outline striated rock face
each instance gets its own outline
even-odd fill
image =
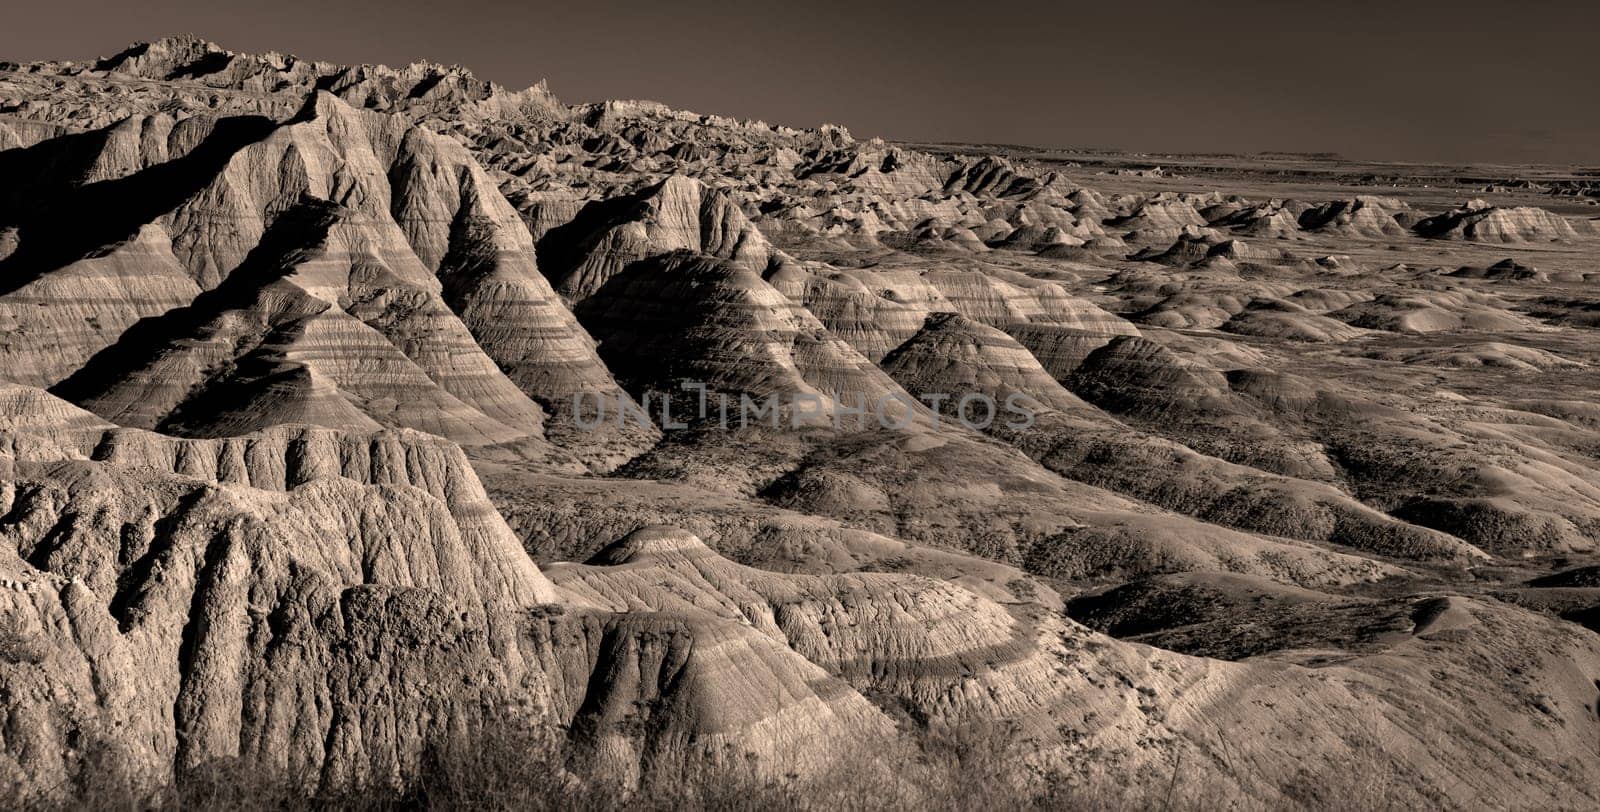
[[[114,753],[130,774],[154,778],[215,758],[240,756],[312,782],[386,781],[411,769],[426,739],[511,700],[531,710],[551,707],[552,693],[532,650],[521,654],[517,618],[524,607],[557,599],[553,586],[525,556],[486,498],[458,448],[416,433],[358,435],[290,428],[226,440],[180,440],[133,430],[106,430],[98,440],[66,406],[57,406],[56,450],[25,450],[9,442],[0,560],[16,589],[4,593],[11,629],[32,643],[29,658],[0,668],[14,719],[27,719],[25,738],[6,737],[3,759],[8,776],[47,786],[75,775],[84,752]],[[465,690],[440,693],[437,686],[452,682]]]
[[[1083,630],[1050,623],[1043,629],[962,588],[925,579],[884,573],[834,576],[778,575],[736,565],[710,551],[695,537],[675,528],[649,527],[634,532],[598,554],[583,566],[558,565],[551,570],[561,590],[619,612],[681,614],[733,630],[742,637],[775,641],[790,656],[819,668],[863,694],[892,698],[888,704],[934,724],[950,726],[973,714],[1023,719],[1031,713],[1046,713],[1067,686],[1049,684],[1050,661],[1062,654],[1054,634],[1077,637]],[[1030,722],[1033,735],[1053,736],[1043,718]]]
[[[1101,345],[1113,335],[1137,335],[1136,327],[1051,283],[1022,276],[955,268],[932,270],[888,267],[847,271],[833,269],[771,274],[771,282],[791,298],[799,301],[834,333],[876,362],[917,332],[930,314],[953,313],[1022,335],[1034,331],[1067,331]]]
[[[1095,753],[1135,773],[1208,744],[1185,731],[1197,719],[1262,723],[1226,698],[1240,685],[1329,725],[1301,746],[1311,751],[1376,734],[1354,709],[1381,696],[1358,686],[1306,700],[1311,675],[1275,666],[1228,667],[1105,642],[1071,622],[1018,616],[957,586],[894,575],[789,577],[731,565],[682,531],[654,527],[630,535],[582,566],[554,566],[552,583],[464,519],[478,492],[458,455],[427,456],[431,441],[412,434],[366,441],[332,432],[283,432],[231,441],[172,440],[132,431],[99,442],[95,462],[26,460],[2,532],[15,546],[22,587],[0,592],[29,645],[27,660],[0,668],[16,718],[40,720],[26,740],[8,739],[10,767],[32,778],[72,773],[65,737],[98,737],[133,767],[161,771],[235,754],[324,783],[385,779],[411,768],[420,742],[490,711],[558,719],[602,761],[631,760],[685,746],[748,751],[793,771],[827,763],[829,749],[889,736],[894,726],[863,694],[885,697],[937,725],[976,719],[1015,719],[1031,742],[1062,758]],[[159,471],[168,464],[196,471],[241,453],[245,462],[218,485]],[[565,613],[528,615],[519,608],[552,599],[569,607]],[[1271,756],[1250,738],[1238,746],[1262,759],[1301,757],[1301,750]],[[1374,673],[1409,685],[1404,669],[1373,663]],[[1437,770],[1432,762],[1405,756],[1406,769]],[[1136,697],[1173,699],[1164,714]],[[1062,740],[1062,730],[1090,730],[1087,740]]]
[[[897,419],[927,411],[873,364],[825,328],[811,313],[790,301],[749,268],[728,261],[684,253],[633,266],[576,306],[580,320],[600,340],[604,360],[635,392],[652,389],[670,396],[678,391],[680,381],[702,383],[713,392],[732,396],[736,405],[740,396],[779,397],[786,407],[798,393],[823,399],[817,413],[826,419],[842,405],[867,408],[872,416],[884,411]],[[658,349],[664,345],[675,348],[671,359],[662,358]],[[852,417],[850,426],[863,422]]]
[[[159,225],[146,225],[127,240],[111,247],[104,255],[87,258],[0,295],[0,320],[8,337],[4,349],[8,379],[36,386],[48,386],[64,379],[141,318],[156,316],[189,303],[201,290],[176,261],[169,237]]]
[[[999,403],[1015,402],[1031,409],[1046,408],[1061,411],[1089,408],[1082,400],[1066,391],[1022,345],[999,330],[979,324],[959,314],[931,315],[919,333],[883,360],[884,369],[896,380],[915,392],[984,393]]]
[[[1211,226],[1231,228],[1244,235],[1255,238],[1298,238],[1300,230],[1299,216],[1308,206],[1297,205],[1294,201],[1273,200],[1251,205],[1242,205],[1206,210],[1205,215]]]
[[[1238,411],[1238,405],[1232,402],[1226,380],[1220,373],[1183,359],[1160,343],[1148,339],[1134,337],[1115,339],[1089,356],[1074,372],[1069,385],[1092,401],[1118,412],[1136,412],[1154,415],[1167,411],[1175,404],[1201,404],[1228,411]]]
[[[884,362],[887,371],[916,394],[952,391],[983,394],[995,402],[1017,407],[983,426],[986,431],[1014,445],[1050,469],[1078,481],[1097,485],[1220,525],[1273,536],[1331,543],[1397,557],[1470,561],[1485,557],[1483,551],[1450,536],[1409,526],[1375,511],[1328,485],[1273,475],[1194,452],[1180,444],[1134,429],[1097,410],[1064,388],[1016,342],[995,330],[954,316],[931,318],[922,331]],[[1140,353],[1127,347],[1143,339],[1116,340],[1108,352],[1092,354],[1079,382],[1109,383],[1099,376]],[[981,421],[981,407],[965,410],[960,403],[945,404],[947,415]],[[1237,538],[1231,541],[1241,553],[1259,543]],[[1313,403],[1319,395],[1307,386],[1298,400]],[[1203,560],[1193,547],[1178,554]],[[1232,393],[1217,390],[1213,397],[1224,400]],[[1134,394],[1128,387],[1116,384],[1118,393]],[[1132,353],[1113,363],[1108,356]],[[1286,555],[1305,558],[1301,550]],[[1142,380],[1158,380],[1149,373]]]
[[[518,114],[537,115],[560,110],[560,104],[542,83],[523,91],[512,91],[479,79],[460,66],[446,66],[419,62],[399,69],[378,65],[351,66],[308,60],[274,52],[259,55],[236,53],[196,36],[186,34],[136,44],[112,56],[89,62],[47,63],[25,66],[33,72],[71,76],[86,84],[143,80],[180,88],[186,84],[212,91],[177,100],[192,113],[216,108],[217,90],[241,92],[228,100],[238,107],[254,102],[254,112],[272,113],[273,101],[321,89],[352,105],[382,110],[417,110],[461,116]],[[91,127],[107,124],[91,109],[73,111]]]
[[[709,190],[693,179],[675,175],[634,195],[607,201],[579,212],[572,222],[542,236],[540,250],[542,266],[560,292],[571,300],[586,299],[637,261],[678,251],[709,255],[758,274],[776,260],[773,248],[727,195]]]
[[[1360,747],[1402,720],[1432,728],[1440,722],[1424,715],[1438,711],[1459,722],[1465,714],[1432,703],[1426,711],[1385,694],[1430,678],[1414,671],[1427,638],[1452,628],[1472,637],[1514,627],[1526,620],[1455,598],[1441,614],[1433,605],[1417,607],[1416,637],[1394,644],[1388,653],[1343,665],[1340,689],[1303,692],[1306,686],[1325,682],[1317,670],[1286,662],[1216,663],[1123,645],[1105,645],[1076,623],[1010,611],[961,589],[920,579],[881,574],[808,577],[777,575],[732,564],[680,529],[647,526],[601,551],[585,565],[558,565],[550,572],[561,590],[614,611],[686,617],[746,640],[771,640],[783,651],[929,725],[944,727],[975,719],[1011,720],[1017,736],[1046,759],[1094,757],[1136,775],[1171,757],[1195,757],[1212,747],[1204,733],[1218,723],[1251,729],[1262,721],[1252,704],[1235,701],[1243,689],[1289,716],[1320,721],[1294,740],[1270,744],[1247,737],[1227,746],[1262,769],[1305,752],[1336,753]],[[1401,774],[1429,774],[1454,761],[1407,748],[1396,755]],[[1445,667],[1461,675],[1463,690],[1478,698],[1494,683],[1453,663]],[[738,718],[756,691],[730,698],[721,715]],[[1221,759],[1196,767],[1196,781],[1233,769]],[[1576,679],[1559,681],[1565,702],[1584,694]],[[747,677],[757,685],[767,677],[764,664]],[[818,709],[811,718],[835,719],[841,712]],[[1480,768],[1497,774],[1506,768],[1485,760]],[[1478,775],[1473,792],[1494,792]],[[1592,648],[1578,656],[1595,660]]]
[[[427,742],[508,715],[536,725],[559,724],[596,753],[633,765],[655,751],[731,747],[800,769],[828,751],[820,743],[889,735],[892,725],[876,708],[788,649],[691,613],[642,610],[624,613],[553,586],[525,554],[487,499],[459,449],[417,433],[361,435],[292,427],[226,440],[178,440],[135,430],[114,430],[93,441],[68,407],[57,406],[61,442],[80,441],[88,459],[70,448],[24,451],[7,442],[4,538],[8,632],[27,642],[27,659],[0,666],[14,719],[28,720],[23,738],[7,737],[3,763],[7,779],[48,785],[77,773],[71,740],[116,753],[130,774],[156,778],[216,758],[239,757],[317,786],[395,780],[412,772]],[[640,718],[639,700],[649,701],[656,717]],[[553,602],[568,610],[528,611]]]
[[[534,242],[516,213],[468,154],[453,144],[413,129],[408,136],[426,144],[401,160],[397,168],[395,217],[422,258],[441,278],[445,300],[483,350],[520,390],[535,399],[552,418],[547,428],[552,437],[578,455],[609,465],[636,452],[655,438],[651,427],[583,432],[573,431],[575,402],[581,394],[618,403],[627,398],[597,355],[594,343],[552,289],[536,265]]]
[[[1184,155],[1181,177],[1135,157],[858,140],[841,128],[794,129],[625,101],[563,106],[541,86],[513,93],[452,66],[344,66],[169,37],[96,61],[0,65],[0,788],[66,806],[85,782],[162,784],[223,759],[314,789],[381,792],[424,775],[430,750],[499,724],[559,741],[563,790],[643,779],[674,764],[731,763],[763,780],[833,779],[868,761],[888,783],[921,784],[924,769],[976,784],[971,751],[1006,753],[1000,783],[1074,785],[1106,772],[1122,787],[1198,788],[1196,805],[1594,807],[1598,596],[1578,581],[1600,544],[1600,419],[1593,407],[1592,230],[1526,203],[1531,185],[1442,212],[1473,178],[1380,178],[1331,159]],[[972,729],[1001,730],[1014,749],[962,743]]]
[[[818,581],[736,568],[681,531],[653,530],[634,534],[596,557],[602,576],[566,567],[555,585],[528,559],[488,501],[460,450],[417,432],[361,434],[289,426],[229,439],[177,439],[131,429],[112,429],[38,391],[12,386],[4,403],[38,413],[5,424],[59,440],[51,450],[6,443],[10,473],[0,534],[15,552],[6,575],[16,632],[28,642],[28,662],[0,669],[17,718],[43,720],[23,739],[7,739],[7,768],[31,781],[57,780],[78,770],[66,741],[84,739],[117,752],[130,771],[156,775],[235,755],[322,786],[393,780],[413,769],[426,742],[508,712],[536,724],[560,724],[601,765],[637,770],[640,761],[686,750],[749,753],[783,771],[823,769],[835,748],[892,737],[895,725],[860,692],[893,689],[934,713],[964,716],[947,659],[952,646],[976,646],[970,667],[995,655],[983,641],[1014,623],[997,605],[979,602],[986,626],[967,628],[975,595],[960,587],[888,574],[841,582],[833,611],[876,613],[872,605],[907,607],[902,633],[915,653],[900,667],[857,659],[872,637],[824,643],[835,619],[807,615],[794,601]],[[766,628],[789,627],[796,638],[758,632],[658,581],[700,560],[768,594]],[[956,624],[931,638],[924,627],[954,602]],[[1039,702],[1018,684],[1005,702],[1016,713]],[[1019,677],[997,671],[995,691]]]
[[[1402,333],[1429,333],[1475,331],[1491,332],[1510,331],[1540,332],[1546,328],[1504,306],[1504,301],[1495,294],[1468,290],[1416,291],[1381,291],[1371,300],[1350,305],[1326,315],[1356,327]]]
[[[621,396],[587,337],[534,266],[532,240],[509,205],[460,146],[391,118],[357,110],[321,93],[295,118],[281,124],[231,119],[118,125],[95,139],[48,141],[30,150],[91,165],[83,183],[58,187],[49,178],[17,193],[10,216],[20,223],[18,248],[4,261],[13,279],[31,279],[0,298],[28,340],[4,348],[11,362],[33,371],[24,382],[57,385],[60,392],[123,424],[203,436],[232,434],[284,422],[311,422],[340,428],[413,427],[473,445],[537,441],[544,436],[545,407],[565,416],[577,391]],[[61,231],[83,206],[108,207],[99,232],[75,236],[81,247],[61,245]],[[119,206],[158,183],[170,200],[137,199],[144,211]],[[43,210],[27,205],[25,192],[47,196]],[[599,438],[576,436],[580,454]],[[649,442],[648,431],[620,444]]]
[[[946,192],[958,190],[975,195],[997,197],[1024,197],[1036,194],[1050,183],[1050,178],[1035,178],[1019,173],[1010,161],[996,156],[984,156],[958,167],[945,182]]]
[[[1280,299],[1260,298],[1251,302],[1240,312],[1232,316],[1219,327],[1229,333],[1317,343],[1341,343],[1366,335],[1364,330],[1314,312],[1295,302]]]
[[[1453,239],[1492,243],[1514,243],[1570,241],[1578,237],[1576,230],[1565,218],[1541,209],[1530,207],[1494,207],[1482,201],[1469,201],[1458,209],[1418,221],[1414,228],[1420,236],[1437,239]]]
[[[1202,228],[1208,224],[1189,202],[1177,196],[1157,196],[1140,203],[1134,211],[1126,216],[1108,220],[1107,224],[1114,227],[1129,244],[1147,245],[1169,243],[1189,229]]]
[[[1408,208],[1401,201],[1380,197],[1360,196],[1350,200],[1332,201],[1305,211],[1299,215],[1298,222],[1301,229],[1358,238],[1378,239],[1405,235],[1406,229],[1397,218]]]
[[[899,294],[891,290],[875,290],[872,284],[882,279],[876,274],[864,274],[834,269],[816,272],[800,268],[786,268],[767,276],[768,281],[790,299],[800,303],[832,332],[870,360],[879,361],[891,350],[915,333],[925,317],[927,303],[902,301]]]

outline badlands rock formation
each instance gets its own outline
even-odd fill
[[[882,806],[964,805],[1075,802],[1115,806],[1590,808],[1600,802],[1600,587],[1600,438],[1594,228],[1531,190],[1458,194],[1455,186],[1394,184],[1380,197],[1338,165],[1154,171],[1136,155],[1090,164],[1046,151],[860,141],[842,128],[795,129],[623,101],[567,106],[542,86],[511,92],[453,66],[345,66],[173,37],[87,61],[0,65],[0,790],[21,802],[91,803],[90,786],[151,793],[235,768],[289,783],[300,800],[352,792],[414,800],[437,785],[440,748],[491,749],[485,730],[521,731],[559,744],[548,780],[580,799],[609,788],[640,804],[676,764],[737,771],[764,787],[838,787],[853,767]],[[997,752],[978,782],[958,753]]]

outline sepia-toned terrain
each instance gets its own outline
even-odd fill
[[[140,805],[222,768],[279,782],[297,799],[378,793],[495,805],[438,790],[442,751],[540,741],[538,798],[638,803],[669,769],[750,782],[743,804],[883,808],[1046,806],[1595,808],[1600,792],[1600,168],[1373,164],[1320,155],[1158,156],[987,145],[910,145],[689,113],[638,100],[567,106],[543,86],[514,92],[445,65],[355,66],[238,53],[183,35],[94,61],[0,64],[0,791],[20,804],[108,804],[108,785]],[[1032,419],[973,426],[961,398],[1023,405]],[[719,421],[717,403],[781,402],[772,421]],[[658,805],[719,805],[692,793]]]

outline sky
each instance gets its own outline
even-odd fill
[[[840,123],[858,137],[1173,152],[1336,152],[1351,158],[1394,161],[1600,163],[1600,68],[1593,60],[1600,33],[1600,3],[1593,0],[1419,0],[1295,2],[1291,0],[1140,0],[1136,2],[838,2],[834,0],[539,3],[477,0],[277,0],[266,2],[167,0],[161,4],[51,0],[13,8],[0,31],[0,60],[86,59],[113,54],[132,42],[190,31],[238,52],[283,51],[314,60],[401,65],[418,60],[463,64],[481,77],[519,88],[543,78],[564,102],[643,97],[688,110],[801,126]]]

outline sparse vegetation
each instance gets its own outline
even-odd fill
[[[1400,809],[1415,795],[1401,784],[1388,761],[1374,750],[1369,762],[1301,773],[1272,800],[1246,794],[1236,785],[1186,767],[1181,757],[1166,775],[1131,776],[1089,761],[1073,773],[1034,770],[1016,729],[1005,725],[981,725],[923,737],[919,747],[853,748],[838,754],[829,767],[808,777],[769,768],[754,757],[721,753],[689,757],[679,753],[648,758],[640,776],[572,772],[579,762],[593,763],[593,754],[548,731],[496,726],[435,744],[420,757],[415,778],[402,786],[372,786],[331,791],[312,788],[315,782],[256,768],[241,760],[218,760],[185,772],[179,781],[158,787],[142,787],[120,769],[117,752],[88,751],[78,781],[46,797],[12,798],[7,807],[36,810],[259,810],[313,808],[362,810],[435,809],[587,811],[634,810],[961,810],[985,808],[1007,810]]]
[[[37,663],[42,661],[48,654],[46,643],[37,636],[22,628],[18,618],[14,617],[0,618],[0,662],[14,664]]]

